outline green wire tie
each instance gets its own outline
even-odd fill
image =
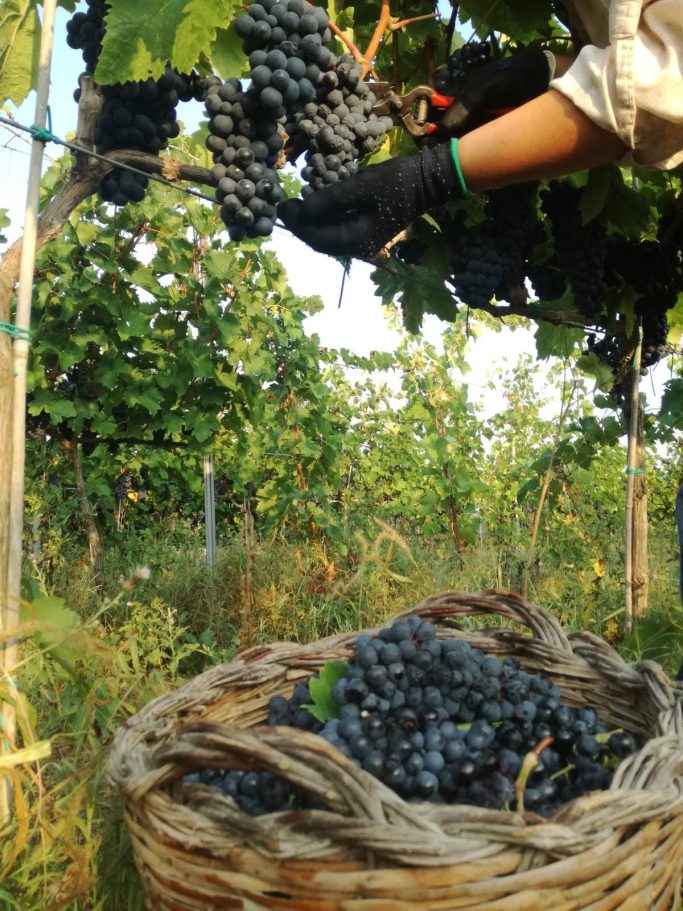
[[[32,137],[36,140],[45,143],[58,140],[49,129],[40,128],[33,124],[30,128]]]
[[[4,333],[15,339],[20,339],[29,342],[31,341],[31,330],[29,329],[21,328],[8,322],[0,321],[0,333]]]
[[[459,183],[463,198],[468,198],[470,194],[465,180],[460,161],[457,147],[458,145],[458,140],[452,137],[450,146],[451,154],[455,167]]]
[[[74,503],[77,504],[82,501],[88,499],[88,495],[82,495],[84,496],[79,496],[75,498],[74,499]]]
[[[30,131],[33,138],[44,143],[51,142],[61,143],[60,139],[52,133],[52,122],[50,105],[47,105],[47,128],[41,128],[34,124],[30,127]]]
[[[645,468],[628,468],[628,467],[624,469],[624,470],[626,474],[643,474],[647,471],[646,470]]]

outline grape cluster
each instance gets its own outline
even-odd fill
[[[541,194],[542,210],[548,217],[557,257],[573,294],[576,306],[591,322],[598,323],[604,310],[607,287],[604,278],[605,258],[607,242],[607,233],[603,225],[595,219],[583,225],[580,207],[581,189],[565,181],[551,181],[548,186]]]
[[[228,229],[231,240],[239,241],[245,237],[268,236],[272,233],[277,211],[275,206],[283,198],[273,167],[283,145],[274,111],[270,114],[260,107],[251,90],[245,92],[240,81],[233,78],[224,83],[210,86],[204,103],[210,116],[207,146],[212,152],[215,163],[211,174],[217,182],[216,197],[221,204],[221,216]]]
[[[527,753],[537,750],[538,757],[524,788],[524,807],[547,816],[563,803],[588,790],[607,787],[611,778],[609,764],[636,749],[632,735],[621,732],[610,734],[590,707],[573,708],[560,704],[560,690],[547,677],[526,673],[510,657],[500,661],[456,639],[438,640],[434,625],[412,616],[380,631],[377,637],[359,636],[347,676],[336,685],[333,696],[341,706],[341,719],[329,721],[321,733],[340,751],[409,800],[437,800],[497,808],[516,807],[515,788]]]
[[[178,101],[201,97],[204,88],[195,77],[179,74],[168,65],[160,79],[101,86],[104,102],[95,130],[96,151],[101,154],[117,149],[130,149],[156,155],[168,146],[168,142],[179,135],[176,111]],[[119,205],[142,200],[149,182],[146,176],[118,168],[105,175],[100,182],[99,192],[102,200]]]
[[[332,34],[329,28],[329,18],[325,10],[310,6],[302,0],[262,0],[262,2],[252,4],[244,15],[238,17],[235,23],[236,32],[243,40],[243,51],[248,55],[257,50],[279,48],[288,56],[299,56],[325,69],[331,64],[334,55],[325,47],[331,40]]]
[[[245,89],[234,79],[208,92],[206,106],[210,119],[207,146],[214,156],[214,171],[222,216],[232,239],[271,235],[281,194],[271,169],[306,152],[306,162],[301,173],[308,186],[304,188],[304,195],[349,177],[357,171],[356,160],[377,150],[392,122],[390,117],[377,117],[372,111],[374,97],[361,77],[361,67],[350,57],[337,58],[327,46],[333,38],[326,10],[308,5],[302,0],[264,0],[252,4],[235,22],[235,30],[243,40],[243,48],[249,59],[249,86]],[[253,163],[268,173],[256,180],[244,174],[246,168],[236,161],[236,154],[247,160],[242,148],[254,152]]]
[[[125,499],[132,488],[132,480],[130,476],[126,471],[125,473],[120,474],[116,484],[115,492],[116,496],[116,499],[120,501]]]
[[[242,810],[252,816],[260,816],[267,813],[304,807],[307,802],[304,794],[294,789],[282,779],[270,773],[237,770],[204,769],[183,777],[186,784],[208,784],[231,797]],[[297,683],[290,699],[277,695],[270,699],[268,724],[274,726],[287,726],[319,733],[323,727],[310,712],[302,707],[312,702],[308,680]]]
[[[446,65],[438,71],[435,86],[437,91],[443,94],[449,94],[457,95],[462,84],[463,78],[476,69],[488,63],[491,58],[491,45],[488,40],[477,42],[470,42],[457,49],[448,59]]]
[[[567,282],[565,274],[555,256],[548,260],[540,263],[528,263],[527,268],[527,275],[531,282],[534,291],[538,299],[542,301],[554,301],[563,296],[567,287]]]
[[[316,87],[316,100],[305,105],[303,111],[295,114],[293,121],[286,126],[295,148],[307,148],[306,162],[301,175],[308,183],[303,192],[303,196],[357,173],[357,159],[373,153],[379,149],[387,133],[394,125],[389,115],[379,116],[372,111],[375,100],[370,88],[362,79],[361,66],[348,54],[337,59],[335,67],[317,75],[312,73]]]
[[[69,47],[82,50],[82,54],[86,67],[86,73],[90,75],[94,73],[102,48],[102,42],[105,30],[104,20],[107,12],[107,3],[103,0],[87,0],[87,12],[76,12],[66,25],[67,35],[66,42]]]
[[[523,794],[524,808],[548,816],[564,803],[588,791],[606,788],[619,761],[636,750],[635,738],[628,732],[607,730],[589,706],[574,708],[561,703],[560,689],[546,676],[524,672],[512,658],[496,659],[458,639],[438,639],[435,625],[413,615],[381,630],[377,636],[359,635],[347,673],[335,686],[332,693],[341,715],[322,726],[303,707],[310,699],[307,683],[298,683],[291,700],[277,695],[271,700],[268,723],[300,727],[318,733],[352,761],[410,801],[457,802],[498,809],[521,809],[517,795]],[[305,798],[268,773],[226,772],[205,770],[184,780],[209,782],[229,793],[246,812],[257,813],[308,805]]]
[[[645,375],[649,367],[653,365],[662,357],[666,344],[668,333],[667,311],[675,306],[679,294],[683,289],[683,268],[680,252],[675,245],[661,240],[636,240],[613,234],[607,241],[605,271],[609,284],[626,283],[638,294],[634,308],[636,315],[641,317],[643,333],[641,357],[641,373]],[[622,345],[618,352],[602,350],[603,358],[614,367],[613,361],[624,354],[627,345]],[[628,341],[631,349],[635,342],[635,336]]]
[[[129,149],[156,155],[168,146],[169,140],[179,135],[176,108],[179,101],[203,100],[208,82],[194,73],[188,75],[180,74],[167,65],[161,78],[137,82],[128,82],[101,86],[103,105],[96,125],[94,138],[96,150],[100,155],[118,149]],[[67,44],[76,49],[81,49],[87,74],[93,74],[101,51],[105,28],[107,5],[103,0],[88,0],[87,12],[77,12],[67,23]],[[104,201],[119,205],[142,200],[149,182],[147,176],[116,167],[101,179],[98,192]],[[74,92],[75,102],[80,101],[80,88]]]
[[[618,236],[611,236],[608,243],[606,266],[611,278],[620,279],[634,289],[638,295],[635,305],[635,313],[642,318],[643,340],[641,359],[641,371],[644,375],[648,369],[660,359],[665,348],[668,334],[668,324],[667,311],[673,308],[683,287],[683,271],[680,254],[676,247],[658,239],[641,241]]]
[[[536,209],[537,184],[531,183],[502,188],[489,193],[485,209],[486,219],[467,231],[456,246],[452,281],[458,298],[469,306],[480,307],[488,305],[493,297],[506,298],[509,289],[522,285],[530,240],[534,239],[538,221]]]

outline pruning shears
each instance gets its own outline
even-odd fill
[[[430,109],[445,110],[454,103],[455,97],[442,95],[430,86],[420,85],[404,94],[397,93],[389,82],[377,82],[368,84],[376,99],[372,111],[379,116],[393,115],[399,118],[403,127],[411,136],[418,137],[430,135],[438,130],[438,123],[430,120]]]
[[[453,96],[443,95],[430,86],[420,85],[403,94],[397,93],[389,82],[369,83],[369,87],[375,96],[376,100],[372,111],[379,116],[390,115],[396,116],[400,120],[403,127],[411,136],[418,138],[432,135],[445,125],[447,134],[456,135],[457,129],[470,117],[470,112]],[[512,106],[496,108],[491,107],[477,112],[487,119],[492,119],[513,110]],[[440,124],[441,117],[448,110],[447,124]]]

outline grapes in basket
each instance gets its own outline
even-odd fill
[[[562,704],[560,690],[547,676],[524,672],[513,658],[494,658],[458,639],[438,639],[435,625],[413,614],[379,631],[378,636],[358,635],[350,663],[322,669],[321,676],[298,682],[290,698],[278,694],[270,700],[268,723],[305,729],[319,734],[349,759],[409,801],[470,804],[488,808],[531,811],[546,817],[561,805],[585,793],[609,787],[615,767],[638,747],[632,733],[607,728],[590,706],[574,707]],[[306,797],[270,773],[207,769],[185,776],[186,783],[210,784],[231,797],[244,812],[254,815],[306,806]],[[316,705],[316,693],[326,696]]]

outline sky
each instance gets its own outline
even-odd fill
[[[396,348],[400,335],[390,324],[370,278],[372,268],[363,262],[355,262],[345,283],[341,306],[339,300],[342,281],[342,268],[337,261],[311,250],[282,228],[276,227],[271,244],[286,267],[293,292],[302,295],[320,295],[325,308],[307,321],[307,330],[317,333],[323,346],[345,348],[362,355],[372,350],[389,351]],[[495,387],[495,378],[515,364],[522,353],[535,354],[533,335],[534,327],[532,323],[529,329],[487,331],[471,343],[470,370],[466,377],[470,399],[485,416],[494,413],[504,404]],[[0,207],[8,209],[12,224],[4,233],[11,241],[22,232],[30,149],[30,141],[26,134],[17,134],[0,124]],[[80,53],[69,48],[65,42],[65,24],[69,15],[59,8],[57,14],[50,98],[53,133],[63,137],[75,129],[76,107],[72,97],[82,66]],[[666,366],[660,365],[653,376],[645,381],[645,390],[652,407],[661,392],[662,383],[668,378]],[[424,323],[423,336],[437,347],[445,324],[435,317],[428,317]],[[35,96],[33,93],[19,110],[10,109],[17,122],[29,125],[34,121]],[[201,106],[182,105],[179,116],[190,130],[197,128],[201,115]],[[61,153],[58,146],[47,144],[44,168]],[[537,380],[539,395],[545,386],[545,366],[539,363]]]

